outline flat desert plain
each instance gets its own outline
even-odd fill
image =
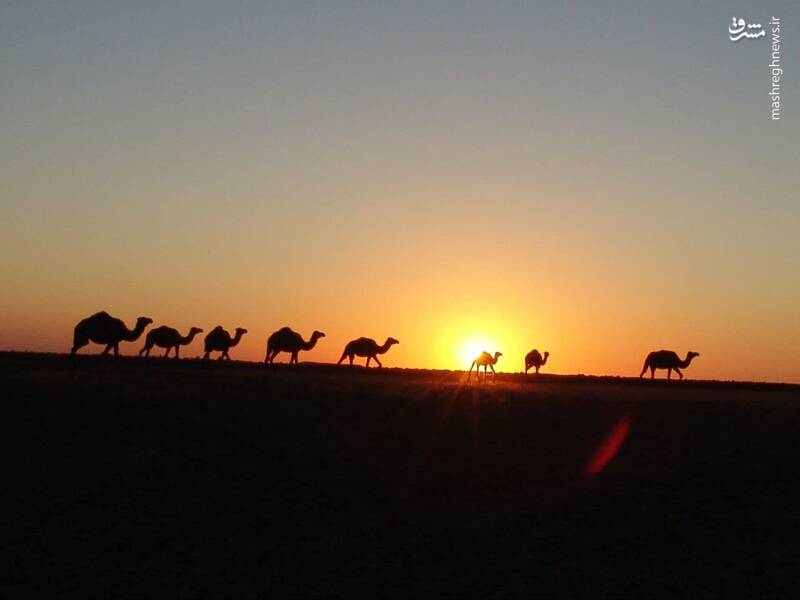
[[[735,595],[796,597],[800,580],[800,386],[782,385],[499,374],[495,383],[466,382],[464,372],[350,368],[305,364],[296,367],[154,359],[81,357],[74,363],[64,355],[2,353],[0,357],[0,435],[3,490],[0,596],[8,598],[62,597],[417,597],[434,596],[500,598],[555,596],[731,597]]]

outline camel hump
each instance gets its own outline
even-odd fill
[[[294,333],[292,329],[290,327],[286,326],[280,329],[273,334],[274,335],[284,335]]]
[[[223,331],[223,327],[221,325],[217,325],[210,333],[211,333]]]
[[[93,319],[103,319],[110,318],[111,316],[108,312],[104,311],[99,311],[91,316],[90,318]]]

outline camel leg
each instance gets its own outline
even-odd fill
[[[540,366],[536,366],[536,369],[535,374],[537,374],[538,376],[539,372]]]
[[[650,366],[651,375],[651,379],[654,379],[655,371],[655,367]]]
[[[88,338],[79,336],[80,335],[75,335],[73,339],[73,345],[70,353],[72,357],[76,354],[79,349],[87,345],[89,342]]]
[[[293,352],[291,357],[290,364],[298,364],[298,354],[297,352]]]
[[[103,356],[108,355],[108,354],[111,350],[113,345],[109,343],[101,354]]]
[[[226,360],[230,361],[231,360],[227,349],[223,352],[223,356]]]
[[[119,355],[118,343],[115,343],[113,348],[114,350],[114,356],[116,357],[120,356]]]
[[[208,362],[209,358],[210,351],[206,350],[204,353],[203,360]]]
[[[672,368],[668,368],[668,380],[671,379]]]
[[[178,359],[179,359],[179,346],[175,346],[175,358]]]
[[[467,380],[469,381],[473,367],[475,367],[475,362],[473,361],[468,372],[468,376]]]
[[[366,363],[366,367],[369,367],[370,362],[372,357],[368,355]]]
[[[683,375],[679,368],[676,367],[675,370],[681,380],[683,379]]]
[[[382,367],[382,363],[379,360],[377,356],[376,356],[374,357],[373,357],[375,361],[378,365],[378,367]]]
[[[163,357],[164,359],[168,358],[169,352],[170,354],[171,347],[167,347],[166,351]]]
[[[494,365],[490,365],[490,367],[493,372],[493,381],[497,380],[496,379],[496,372],[493,366]]]

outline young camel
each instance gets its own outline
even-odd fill
[[[546,364],[549,357],[549,352],[544,352],[544,356],[541,355],[538,350],[534,349],[525,356],[525,373],[527,373],[530,368],[535,367],[535,374],[539,374],[540,368]]]
[[[289,364],[297,364],[299,350],[307,351],[313,349],[319,339],[326,336],[323,332],[317,331],[313,332],[308,342],[306,342],[302,339],[301,335],[288,327],[285,327],[271,334],[267,342],[266,356],[264,362],[268,364],[272,364],[276,356],[281,352],[289,352],[291,356]]]
[[[104,310],[80,321],[75,327],[74,332],[73,346],[71,350],[71,356],[75,356],[76,352],[91,341],[97,343],[107,345],[101,355],[106,355],[113,349],[115,357],[119,354],[118,347],[120,342],[125,341],[133,342],[139,338],[147,326],[152,323],[152,319],[145,317],[139,317],[133,330],[129,330],[121,319],[112,317]]]
[[[222,353],[218,359],[219,361],[224,359],[231,360],[228,353],[229,349],[237,345],[247,330],[243,328],[236,328],[234,337],[231,337],[229,333],[220,326],[217,326],[205,336],[204,345],[205,351],[203,360],[209,360],[209,354],[213,351],[221,351]]]
[[[341,364],[345,357],[349,358],[350,367],[353,365],[354,356],[367,357],[366,367],[368,367],[371,360],[375,360],[379,367],[383,366],[376,355],[386,353],[393,344],[400,344],[398,340],[389,336],[382,346],[378,346],[374,339],[362,337],[351,341],[346,345],[341,357],[337,363],[337,365]]]
[[[472,368],[477,366],[476,371],[476,375],[480,381],[479,371],[480,367],[484,366],[484,381],[486,378],[489,367],[493,372],[493,381],[496,380],[496,373],[494,366],[497,362],[498,358],[503,354],[496,351],[493,357],[489,353],[484,351],[481,355],[474,360],[469,371],[467,380],[469,381],[471,374]]]
[[[674,351],[662,350],[649,353],[646,358],[640,376],[641,379],[649,367],[651,374],[651,379],[654,378],[656,369],[668,369],[668,379],[671,379],[672,369],[676,371],[680,379],[683,379],[683,375],[680,369],[687,368],[695,357],[701,356],[697,352],[689,351],[685,360],[681,361],[678,355]]]
[[[203,332],[203,329],[196,327],[192,327],[186,336],[181,336],[176,329],[167,326],[163,326],[150,330],[147,335],[145,345],[139,352],[139,356],[149,357],[153,345],[167,349],[163,357],[167,358],[172,348],[175,348],[175,358],[179,359],[179,350],[180,346],[190,344],[196,335]]]

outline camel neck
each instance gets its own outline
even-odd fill
[[[303,350],[309,350],[313,349],[317,342],[319,338],[315,336],[312,336],[307,342],[303,342],[302,347]]]

